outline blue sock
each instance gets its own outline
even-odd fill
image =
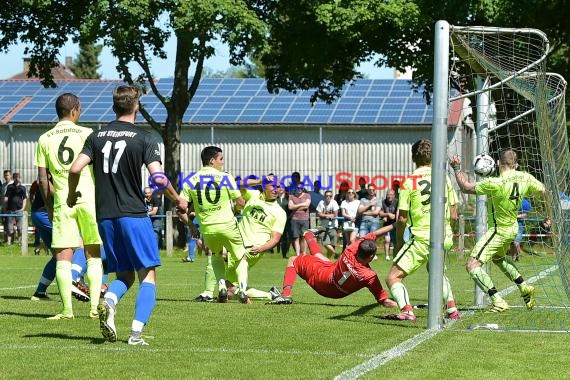
[[[55,277],[56,271],[56,260],[53,256],[46,264],[43,270],[41,279],[37,287],[36,292],[41,293],[45,293],[48,287],[53,281]]]
[[[105,295],[105,300],[112,299],[114,306],[118,303],[127,291],[129,287],[125,281],[121,279],[116,279],[111,282]]]
[[[86,270],[87,262],[83,248],[78,248],[73,252],[72,263],[72,281],[76,281],[85,274]]]
[[[195,258],[196,243],[196,239],[190,239],[188,242],[188,259],[190,260],[194,260]]]
[[[143,281],[140,285],[139,290],[136,301],[135,308],[135,315],[134,320],[141,322],[144,324],[148,323],[156,302],[156,288],[155,284]]]

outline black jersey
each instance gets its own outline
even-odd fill
[[[95,192],[97,219],[102,219],[124,217],[147,217],[147,210],[141,188],[142,181],[141,174],[141,167],[156,161],[161,162],[158,139],[151,133],[130,123],[121,121],[114,121],[98,131],[94,131],[87,139],[82,152],[91,158],[95,182]]]

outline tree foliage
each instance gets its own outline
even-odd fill
[[[99,79],[102,77],[98,72],[101,66],[99,59],[99,56],[102,50],[103,46],[92,43],[87,44],[80,44],[80,49],[77,57],[74,61],[71,68],[72,71],[77,78],[84,79]]]

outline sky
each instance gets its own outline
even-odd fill
[[[0,79],[6,79],[23,71],[24,45],[14,45],[10,47],[8,53],[0,53]],[[168,59],[164,60],[156,59],[152,60],[152,72],[156,78],[168,78],[173,76],[175,49],[175,43],[171,40],[166,43],[166,48]],[[205,66],[215,72],[220,71],[226,71],[230,66],[228,49],[222,44],[216,45],[216,56],[206,61]],[[99,58],[101,63],[101,67],[98,72],[102,75],[102,79],[120,79],[115,69],[117,62],[108,49],[104,48]],[[394,70],[389,68],[378,68],[370,63],[366,63],[361,66],[361,71],[370,79],[389,79],[394,77]],[[61,54],[59,58],[61,63],[65,63],[65,57],[70,56],[75,60],[79,51],[78,46],[69,41],[61,50]],[[141,73],[139,68],[134,64],[132,68],[133,74]]]

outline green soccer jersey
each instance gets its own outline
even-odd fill
[[[423,166],[415,170],[405,181],[399,194],[398,205],[398,209],[408,211],[407,223],[413,236],[421,239],[430,240],[431,196],[431,167]],[[446,225],[446,230],[450,228],[450,204],[457,204],[457,199],[449,178],[446,177],[446,193],[447,201],[445,209]]]
[[[79,126],[70,121],[61,121],[48,131],[40,136],[36,149],[35,160],[36,167],[43,167],[48,169],[52,175],[55,193],[54,198],[54,208],[66,203],[68,191],[68,179],[69,169],[83,148],[85,140],[92,133],[92,129]],[[95,193],[92,169],[90,165],[82,170],[77,189],[81,194],[76,203],[95,203]]]
[[[187,180],[184,181],[183,188],[180,194],[182,198],[193,204],[200,227],[200,231],[205,234],[213,234],[226,231],[231,226],[235,226],[236,222],[233,211],[232,200],[239,198],[241,194],[236,183],[235,179],[231,174],[206,166],[192,176]]]
[[[267,202],[259,191],[255,190],[248,190],[244,197],[246,202],[239,225],[242,232],[245,247],[258,246],[264,244],[271,238],[273,231],[283,233],[287,217],[286,213],[276,201],[272,202]]]
[[[517,215],[523,199],[527,194],[538,195],[543,191],[544,185],[533,176],[525,172],[510,170],[502,173],[499,177],[489,177],[477,183],[475,187],[476,194],[481,195],[487,195],[488,223],[488,227],[510,227],[517,224]]]

